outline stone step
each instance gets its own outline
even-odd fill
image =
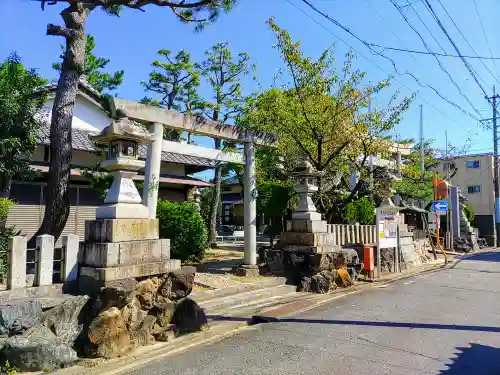
[[[209,314],[233,307],[245,305],[251,302],[263,301],[267,299],[295,292],[297,286],[291,285],[281,285],[274,287],[255,290],[235,295],[233,295],[201,303],[199,305]]]
[[[245,316],[250,320],[255,313],[269,308],[276,307],[307,297],[315,295],[311,293],[291,291],[292,292],[267,298],[263,300],[255,300],[245,304],[233,306],[220,310],[207,311],[209,321],[214,321],[218,319],[217,317],[224,316]]]
[[[261,281],[249,283],[241,283],[231,286],[223,288],[194,293],[190,297],[199,303],[205,302],[219,298],[225,297],[254,290],[273,287],[285,284],[286,280],[285,278],[272,277],[268,279]]]

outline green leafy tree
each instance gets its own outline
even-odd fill
[[[135,0],[41,0],[42,11],[48,5],[64,4],[65,8],[60,12],[64,26],[49,24],[47,28],[47,35],[64,37],[65,41],[65,47],[57,89],[52,110],[50,138],[51,137],[50,151],[51,157],[49,169],[44,219],[41,226],[30,242],[40,234],[50,234],[58,238],[65,226],[69,213],[70,204],[69,195],[69,188],[71,156],[72,133],[71,129],[74,105],[80,77],[85,71],[85,24],[90,13],[97,9],[101,9],[111,15],[118,16],[123,8],[143,10],[148,5],[153,5],[158,9],[162,8],[170,9],[179,20],[188,23],[195,22],[197,31],[217,19],[221,12],[231,10],[236,0],[174,0],[170,1],[158,0],[153,1]]]
[[[235,119],[240,115],[244,107],[245,100],[242,93],[242,88],[241,81],[242,77],[248,74],[252,68],[249,55],[246,53],[240,53],[234,56],[228,47],[230,42],[222,42],[215,45],[210,49],[205,52],[206,59],[200,63],[194,65],[206,79],[212,90],[213,96],[205,105],[204,112],[207,117],[214,121],[218,121],[226,123]],[[215,242],[217,234],[216,230],[217,224],[218,210],[220,203],[221,182],[223,169],[219,164],[215,169],[214,176],[214,182],[215,188],[212,198],[211,215],[209,237],[211,247],[217,247]],[[221,149],[222,143],[220,139],[214,138],[215,149]],[[227,145],[232,149],[235,145]]]
[[[33,175],[29,168],[30,158],[37,145],[39,130],[43,125],[45,119],[41,112],[47,94],[39,88],[48,82],[40,77],[36,71],[26,69],[18,55],[14,53],[0,65],[0,198],[9,198],[12,177],[25,178]]]
[[[400,120],[403,113],[409,106],[410,98],[404,98],[401,102],[394,104],[397,98],[397,91],[391,98],[386,108],[376,108],[368,113],[367,109],[372,96],[390,85],[386,80],[374,85],[363,85],[365,74],[352,68],[353,54],[348,52],[343,66],[339,69],[335,63],[330,49],[323,52],[318,59],[304,56],[300,48],[300,43],[293,40],[287,31],[282,29],[272,19],[268,22],[271,29],[276,33],[277,46],[286,68],[287,76],[282,75],[280,85],[257,95],[248,100],[246,111],[241,120],[242,126],[279,136],[278,151],[285,159],[286,168],[293,168],[301,158],[306,158],[322,174],[318,181],[317,205],[320,211],[328,217],[334,214],[339,215],[346,204],[358,198],[362,186],[361,182],[343,201],[336,200],[340,195],[334,194],[339,174],[349,175],[351,166],[355,166],[365,175],[368,156],[379,152],[386,153],[388,148],[386,136]]]
[[[273,181],[265,181],[257,183],[258,198],[257,201],[257,212],[264,215],[265,221],[268,226],[268,232],[270,239],[270,245],[272,246],[275,236],[284,231],[286,217],[290,215],[296,203],[292,198],[295,194],[292,182],[275,180]]]
[[[424,171],[422,174],[421,165],[421,158],[420,143],[415,144],[410,154],[404,157],[402,169],[401,180],[394,183],[393,187],[397,193],[406,201],[411,202],[422,202],[422,208],[427,203],[434,199],[433,184],[433,177],[435,173],[432,169],[440,164],[436,150],[432,147],[433,139],[424,140]]]
[[[354,201],[348,203],[344,208],[344,213],[343,217],[346,222],[351,223],[359,223],[363,225],[372,224],[375,214],[375,206],[369,197],[365,196]]]
[[[95,56],[93,52],[96,46],[94,36],[86,34],[86,38],[85,47],[84,68],[83,74],[89,84],[93,86],[99,93],[115,91],[123,82],[124,71],[122,70],[115,72],[111,74],[103,71],[107,66],[111,60],[101,57]],[[55,70],[60,72],[62,68],[61,62],[57,62],[52,65]],[[61,46],[63,52],[65,47]]]
[[[185,98],[195,94],[200,84],[200,73],[194,68],[189,55],[186,51],[182,50],[172,57],[170,50],[161,50],[157,53],[166,61],[155,60],[152,64],[154,70],[150,73],[148,82],[141,82],[147,91],[156,93],[159,97],[158,102],[159,106],[171,110],[182,111],[184,108]],[[180,139],[182,132],[164,126],[164,138],[168,140],[178,141]]]

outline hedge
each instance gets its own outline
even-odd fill
[[[177,203],[166,201],[159,201],[157,208],[157,218],[159,219],[160,235],[161,238],[167,238],[171,240],[171,257],[182,261],[191,260],[202,260],[208,244],[208,235],[206,227],[197,205],[192,202],[187,202]]]

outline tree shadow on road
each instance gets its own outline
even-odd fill
[[[474,343],[470,343],[469,347],[457,347],[458,352],[455,358],[452,358],[452,363],[447,365],[447,369],[440,372],[441,375],[468,375],[472,374],[477,375],[500,375],[500,348],[493,347]]]
[[[209,315],[207,319],[214,321],[247,321],[251,324],[270,323],[276,322],[283,323],[310,324],[318,324],[352,326],[363,326],[382,327],[399,328],[422,329],[452,330],[459,331],[489,332],[500,333],[500,327],[492,326],[463,325],[432,323],[395,322],[387,321],[365,321],[357,320],[313,319],[291,318],[279,318],[271,316],[261,315],[256,315],[250,318],[246,317],[227,316],[219,315]]]
[[[455,264],[452,268],[461,262],[468,261],[477,261],[496,262],[500,262],[500,252],[482,252],[484,253],[470,254],[460,256],[459,260]]]

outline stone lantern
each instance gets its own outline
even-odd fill
[[[192,188],[190,192],[190,199],[194,202],[199,205],[201,200],[201,196],[202,194],[197,186],[196,186]]]
[[[100,134],[90,137],[93,141],[99,144],[108,145],[108,151],[107,158],[100,166],[109,171],[114,177],[113,182],[108,192],[104,201],[104,205],[97,208],[96,213],[96,219],[149,218],[149,211],[147,207],[141,203],[142,199],[132,179],[137,173],[141,169],[145,167],[145,162],[138,159],[138,145],[147,142],[150,138],[150,133],[141,127],[135,125],[132,121],[125,117],[121,117],[114,121],[108,126],[102,130]]]
[[[314,184],[316,179],[321,173],[315,170],[311,163],[307,160],[304,160],[299,168],[289,174],[297,180],[295,190],[299,195],[299,204],[295,211],[292,215],[292,219],[299,220],[305,220],[316,221],[321,220],[321,214],[318,213],[312,199],[313,194],[318,191],[318,187]]]

